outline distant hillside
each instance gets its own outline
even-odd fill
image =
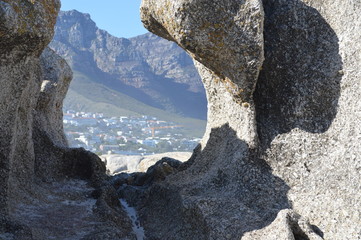
[[[181,116],[206,120],[206,100],[203,86],[191,59],[186,53],[175,44],[160,38],[150,33],[129,39],[117,38],[98,28],[89,15],[74,11],[60,12],[57,22],[54,39],[50,45],[55,51],[67,60],[75,73],[74,78],[65,102],[65,106],[71,108],[105,112],[121,114],[143,114],[157,116],[164,119],[168,116],[177,117]]]
[[[101,112],[108,116],[138,116],[142,115],[155,116],[162,120],[175,122],[183,126],[182,131],[186,136],[199,137],[203,135],[205,128],[206,121],[198,119],[182,117],[145,104],[125,94],[113,90],[102,84],[98,83],[93,79],[85,74],[74,71],[74,79],[77,79],[71,83],[72,85],[67,94],[66,100],[64,103],[64,108],[80,111],[91,112]]]

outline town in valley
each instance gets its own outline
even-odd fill
[[[78,112],[70,110],[65,110],[63,116],[64,130],[70,147],[82,147],[99,155],[108,154],[133,155],[147,155],[166,152],[172,152],[176,151],[189,152],[193,150],[201,139],[190,136],[187,136],[184,126],[171,122],[163,121],[155,117],[147,116],[132,116],[106,117],[103,113]]]

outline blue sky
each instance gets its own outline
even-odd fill
[[[62,5],[61,10],[70,10],[75,9],[81,12],[88,13],[92,16],[91,17],[98,27],[107,31],[111,34],[118,37],[125,37],[127,38],[136,36],[142,34],[146,33],[147,31],[143,26],[140,20],[139,11],[141,0],[71,0],[61,0]]]

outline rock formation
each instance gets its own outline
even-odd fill
[[[146,233],[152,239],[357,239],[361,237],[359,225],[361,218],[361,187],[360,170],[361,142],[360,119],[361,105],[358,99],[361,93],[360,82],[360,44],[361,6],[360,2],[289,0],[214,1],[198,0],[143,0],[141,10],[143,23],[152,32],[177,43],[192,56],[203,80],[208,97],[208,122],[206,134],[190,160],[180,167],[181,171],[167,177],[165,181],[152,185],[140,208]]]
[[[9,211],[8,204],[8,198],[19,198],[18,193],[31,188],[31,184],[34,179],[34,160],[35,156],[33,146],[32,135],[33,115],[40,89],[41,71],[39,57],[45,47],[51,40],[53,33],[53,29],[60,4],[58,0],[50,1],[6,1],[0,1],[0,54],[1,58],[0,71],[1,90],[0,97],[1,126],[0,147],[1,174],[0,187],[0,208],[1,214],[5,214]],[[26,178],[18,176],[27,176]]]
[[[27,1],[27,0],[16,1],[0,0],[0,81],[1,85],[0,96],[1,128],[0,148],[0,239],[33,240],[50,239],[134,239],[130,222],[120,205],[114,188],[106,183],[105,167],[96,155],[81,149],[69,149],[64,136],[62,124],[62,103],[72,77],[71,71],[67,63],[51,50],[46,47],[53,35],[53,30],[60,2],[56,0]]]
[[[112,181],[106,182],[105,167],[97,156],[82,149],[68,149],[61,128],[61,106],[71,75],[68,66],[52,51],[45,48],[51,39],[59,4],[57,0],[21,1],[0,0],[0,130],[0,239],[135,239],[130,223],[121,207],[115,190],[110,184],[119,187],[119,195],[136,205],[147,239],[341,239],[360,239],[361,205],[361,137],[360,122],[361,116],[360,55],[361,3],[357,1],[305,0],[223,0],[142,0],[142,21],[151,31],[177,43],[193,57],[206,89],[208,101],[208,125],[204,138],[188,162],[184,163],[168,158],[163,159],[145,173],[116,176]]]
[[[168,152],[164,153],[149,155],[140,156],[142,155],[131,156],[112,154],[101,155],[100,157],[105,164],[107,171],[109,175],[113,175],[118,174],[122,172],[130,173],[135,172],[146,172],[149,168],[157,163],[161,159],[165,157],[176,159],[179,161],[183,162],[187,161],[190,157],[192,153],[190,152]]]
[[[305,217],[322,231],[325,239],[357,239],[361,237],[360,229],[356,223],[361,221],[361,188],[360,169],[361,144],[360,115],[361,105],[358,99],[361,93],[360,77],[361,51],[360,37],[361,17],[361,1],[354,1],[347,3],[342,1],[264,1],[265,16],[265,59],[254,98],[257,106],[257,125],[261,147],[261,153],[276,175],[283,179],[290,188],[288,195],[289,201],[296,212]]]

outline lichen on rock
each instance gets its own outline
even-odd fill
[[[60,6],[60,0],[40,0],[33,3],[26,0],[17,1],[3,0],[0,3],[0,44],[6,44],[7,48],[1,48],[0,54],[16,55],[25,57],[33,53],[40,55],[45,46],[51,41],[53,34],[53,26],[55,25],[56,19]]]

